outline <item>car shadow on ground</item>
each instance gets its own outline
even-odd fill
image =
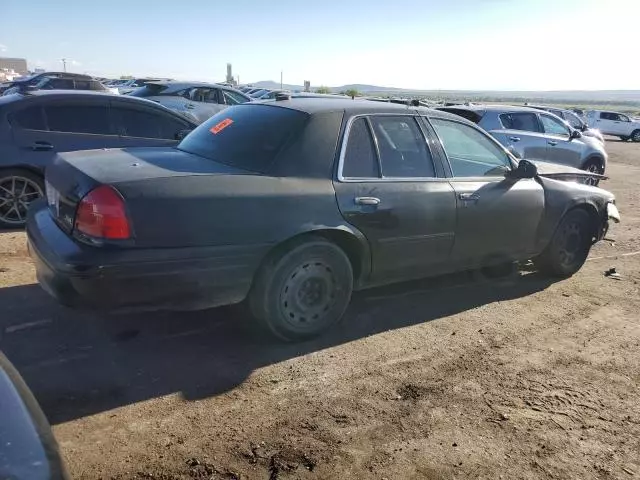
[[[82,313],[60,307],[35,285],[21,286],[0,289],[0,305],[4,306],[0,319],[0,347],[23,375],[53,425],[130,404],[177,392],[189,400],[204,398],[226,392],[240,385],[255,369],[379,333],[439,319],[489,303],[527,296],[546,288],[554,281],[535,273],[524,273],[505,282],[481,282],[470,272],[458,274],[383,287],[356,293],[342,323],[323,337],[303,343],[287,344],[249,333],[246,327],[247,320],[238,308],[225,307],[202,312],[144,314],[117,316]]]

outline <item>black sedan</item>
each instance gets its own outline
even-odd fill
[[[355,289],[467,269],[532,259],[540,269],[553,275],[570,276],[581,268],[593,243],[603,237],[610,219],[620,220],[611,192],[565,180],[589,173],[575,169],[518,161],[484,131],[461,117],[433,110],[359,100],[303,98],[230,107],[199,126],[175,148],[136,148],[63,154],[47,172],[47,199],[31,210],[27,227],[30,248],[42,287],[65,305],[97,309],[165,308],[176,309],[203,308],[245,301],[259,326],[281,338],[292,340],[315,336],[341,318]]]
[[[196,125],[187,119],[156,103],[141,99],[92,92],[59,90],[55,91],[37,91],[0,97],[0,227],[21,227],[25,224],[28,205],[44,194],[44,170],[53,160],[58,152],[103,148],[138,146],[176,146],[184,132],[194,129]]]

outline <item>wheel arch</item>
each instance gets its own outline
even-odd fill
[[[261,266],[275,256],[297,244],[302,242],[308,237],[321,237],[335,244],[344,251],[350,261],[354,276],[354,287],[357,288],[363,285],[371,270],[371,259],[370,248],[367,240],[361,232],[352,228],[344,226],[339,226],[330,228],[320,227],[307,230],[296,234],[274,245],[266,254],[260,264]]]
[[[36,175],[40,177],[44,180],[44,169],[32,165],[26,164],[13,164],[11,165],[6,165],[0,166],[0,173],[9,170],[24,170],[28,172]]]
[[[600,155],[596,153],[589,155],[583,162],[580,168],[580,169],[585,170],[585,168],[589,163],[594,162],[598,162],[600,165],[601,169],[601,173],[604,173],[606,166],[606,162],[605,158],[601,155]]]

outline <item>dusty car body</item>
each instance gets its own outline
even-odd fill
[[[49,424],[33,395],[18,372],[4,355],[0,351],[0,404],[2,411],[0,418],[0,479],[64,480],[69,478],[68,474]]]
[[[613,194],[599,188],[551,178],[563,174],[556,169],[547,176],[527,159],[519,162],[483,130],[458,116],[433,110],[359,100],[300,98],[230,107],[201,125],[174,148],[100,150],[63,154],[47,172],[47,202],[31,208],[27,231],[40,285],[61,302],[71,306],[106,309],[129,308],[202,308],[246,301],[260,326],[287,340],[313,337],[341,318],[353,290],[459,270],[535,258],[541,269],[555,275],[570,276],[581,267],[592,243],[603,237],[610,218],[619,219]],[[591,175],[571,168],[568,175]],[[564,264],[558,255],[562,248],[566,249]]]

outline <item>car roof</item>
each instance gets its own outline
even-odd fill
[[[163,80],[155,80],[146,82],[147,84],[160,85],[177,88],[202,87],[218,88],[228,90],[238,91],[237,89],[225,85],[214,83],[191,81],[185,81]]]
[[[325,112],[343,111],[350,115],[359,114],[372,114],[381,113],[402,114],[407,112],[411,114],[420,113],[443,118],[448,118],[460,121],[462,117],[444,112],[424,107],[409,106],[393,103],[379,102],[356,98],[356,99],[338,97],[334,98],[293,97],[286,100],[255,102],[239,105],[256,105],[275,106],[292,109],[312,115]],[[466,123],[473,124],[465,120]]]
[[[438,108],[466,110],[478,112],[486,112],[490,111],[495,112],[539,112],[540,109],[525,106],[509,105],[476,104],[466,105],[460,104],[462,105],[451,105],[444,107],[438,107]]]
[[[164,106],[156,102],[142,98],[125,95],[114,95],[106,91],[74,90],[36,90],[28,93],[16,93],[0,97],[0,108],[4,105],[24,100],[33,97],[41,97],[57,99],[100,98],[107,98],[117,102],[125,102],[142,104],[163,110],[190,123],[194,123],[192,121]]]

